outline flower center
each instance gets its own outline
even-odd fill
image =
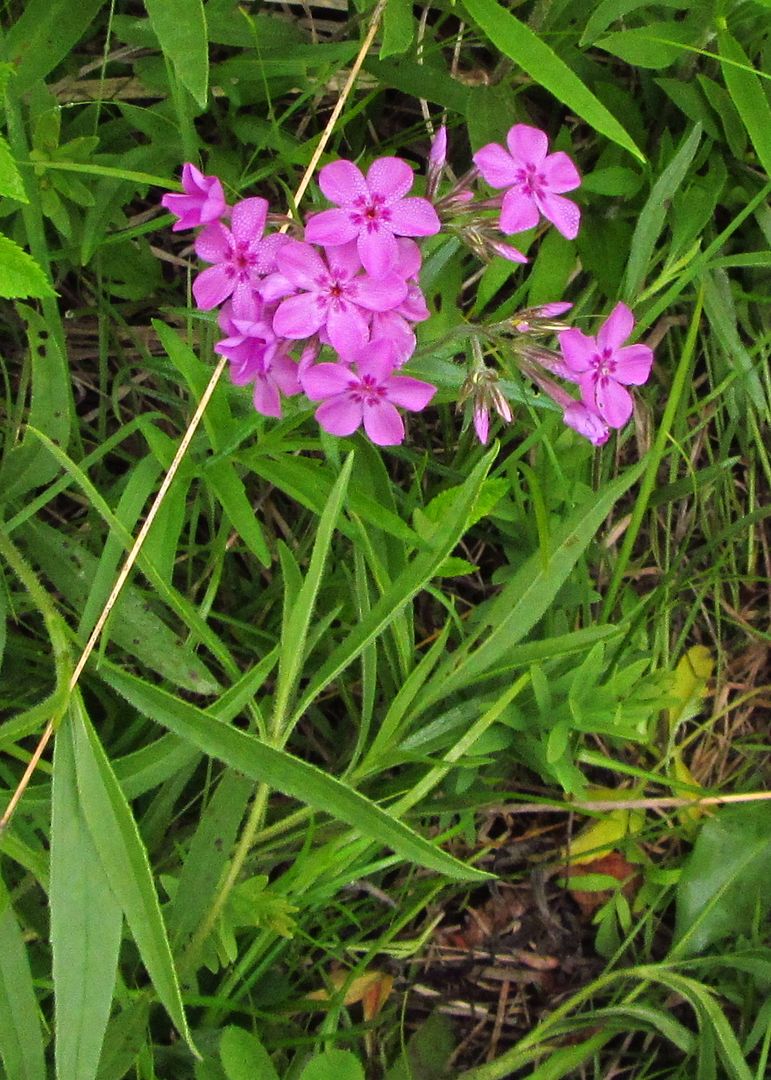
[[[545,184],[545,178],[542,173],[538,172],[537,167],[531,163],[517,170],[516,181],[525,195],[532,196],[541,196]]]
[[[595,368],[595,379],[606,381],[613,378],[616,368],[616,361],[613,355],[613,350],[607,347],[601,351],[599,351],[592,357]]]
[[[370,406],[376,406],[386,397],[386,388],[380,384],[370,375],[365,375],[356,380],[351,380],[349,384],[350,392],[352,399],[360,404]]]
[[[342,275],[331,274],[323,280],[320,298],[325,305],[333,306],[338,310],[344,310],[347,302],[354,302],[356,288],[354,283],[345,279]]]
[[[249,280],[253,268],[257,260],[256,254],[250,250],[246,242],[241,241],[233,244],[230,251],[227,270],[231,276],[242,282]]]
[[[384,204],[383,196],[375,194],[370,196],[369,200],[364,196],[360,196],[355,199],[353,204],[354,208],[351,213],[351,221],[360,228],[364,228],[369,232],[376,232],[380,230],[381,226],[389,221],[391,216],[390,212]]]

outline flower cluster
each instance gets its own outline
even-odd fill
[[[173,230],[198,228],[195,253],[207,266],[193,281],[193,295],[200,310],[217,312],[223,336],[214,349],[228,360],[233,383],[252,386],[254,408],[271,418],[282,416],[282,399],[301,394],[317,405],[316,419],[327,432],[343,437],[360,428],[378,445],[396,445],[406,437],[401,410],[420,412],[431,402],[437,388],[403,372],[416,347],[415,325],[430,316],[419,282],[422,258],[419,242],[444,230],[457,236],[479,257],[488,261],[501,257],[523,264],[528,260],[506,237],[535,227],[543,219],[572,240],[580,225],[580,208],[563,194],[579,186],[580,174],[565,152],[548,153],[548,137],[537,128],[517,123],[507,134],[507,148],[491,143],[474,154],[474,168],[443,193],[447,143],[445,128],[440,129],[431,147],[425,197],[410,195],[414,180],[412,168],[398,157],[379,157],[364,174],[352,161],[337,160],[321,168],[318,185],[332,207],[308,215],[303,224],[271,215],[266,199],[252,196],[228,206],[220,180],[186,163],[182,173],[183,194],[165,194],[161,203],[178,218]],[[630,418],[633,402],[625,387],[645,382],[653,356],[645,345],[623,346],[634,325],[630,310],[619,303],[595,339],[556,320],[572,306],[562,301],[524,312],[497,331],[513,340],[516,366],[562,408],[566,423],[598,445]],[[479,440],[487,442],[491,408],[509,422],[513,412],[497,383],[498,373],[484,364],[479,338],[472,333],[470,369],[460,399],[468,401]],[[544,333],[558,334],[560,354],[532,342]],[[576,399],[553,380],[553,374],[578,386],[581,395]],[[481,179],[499,193],[491,196],[474,190]]]

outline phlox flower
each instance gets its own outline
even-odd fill
[[[195,241],[196,254],[204,261],[215,264],[198,274],[193,284],[193,294],[200,310],[211,310],[232,295],[235,305],[247,303],[253,292],[258,288],[261,277],[273,267],[276,241],[284,239],[277,237],[262,239],[269,205],[264,198],[255,197],[240,201],[232,208],[230,229],[218,222],[206,226]]]
[[[580,174],[568,155],[560,151],[548,155],[548,137],[541,129],[519,123],[510,129],[507,136],[507,150],[497,143],[486,144],[472,158],[484,178],[493,188],[506,188],[501,207],[500,226],[504,233],[518,233],[536,226],[543,215],[568,239],[574,239],[578,232],[580,220],[580,210],[576,204],[561,194],[580,186]]]
[[[391,272],[377,281],[363,272],[356,245],[351,243],[328,249],[322,254],[309,244],[294,240],[286,240],[276,255],[279,279],[269,279],[265,284],[266,294],[272,296],[283,289],[299,291],[280,302],[273,320],[273,328],[277,335],[292,339],[306,339],[323,329],[333,347],[340,353],[367,341],[369,313],[373,311],[386,311],[397,307],[407,296],[407,285],[400,275]]]
[[[623,346],[634,326],[634,318],[630,309],[621,301],[615,307],[594,338],[575,328],[562,331],[558,336],[567,377],[579,385],[583,402],[589,410],[597,415],[611,428],[621,428],[629,419],[633,410],[633,401],[625,386],[644,384],[649,377],[653,361],[653,353],[649,347],[641,344]]]
[[[220,325],[229,336],[214,345],[215,352],[227,357],[230,362],[231,381],[237,385],[254,384],[253,401],[256,410],[266,416],[281,417],[281,395],[291,396],[301,392],[297,365],[287,354],[289,343],[275,334],[270,324],[263,316],[268,314],[255,304],[252,314],[240,319],[229,304],[220,317]]]
[[[182,172],[182,185],[185,193],[166,193],[161,200],[161,204],[180,219],[172,225],[172,231],[179,231],[208,224],[220,219],[227,210],[227,206],[220,180],[214,176],[205,176],[193,163],[185,163]]]
[[[404,425],[396,405],[411,411],[422,411],[437,391],[431,384],[395,372],[397,353],[388,339],[379,339],[358,348],[344,357],[352,366],[342,363],[320,363],[302,372],[302,386],[310,400],[322,402],[315,415],[322,428],[331,434],[339,436],[350,435],[363,424],[366,434],[377,445],[387,446],[401,443],[405,435]]]
[[[323,193],[337,208],[322,211],[310,217],[306,224],[305,233],[307,241],[325,246],[340,245],[355,239],[362,264],[372,277],[382,278],[392,270],[398,259],[397,236],[428,236],[439,232],[440,224],[436,211],[427,199],[418,197],[404,198],[413,185],[413,173],[408,164],[399,158],[385,157],[376,160],[370,167],[365,177],[356,165],[349,161],[339,160],[324,166],[319,174],[319,184]]]

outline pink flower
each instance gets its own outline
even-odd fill
[[[219,220],[226,211],[227,207],[221,183],[217,177],[203,175],[192,163],[185,163],[182,172],[182,183],[185,194],[173,193],[164,194],[160,204],[180,219],[172,227],[172,231],[178,231],[203,225]]]
[[[385,157],[374,161],[365,176],[351,161],[341,160],[326,165],[319,173],[319,184],[325,196],[339,207],[314,214],[307,222],[305,232],[307,241],[325,246],[340,245],[355,239],[363,266],[374,278],[382,278],[391,271],[398,258],[396,236],[426,236],[436,234],[440,228],[439,218],[429,200],[417,197],[405,198],[413,183],[413,174],[406,162],[394,157]]]
[[[609,439],[609,429],[600,417],[594,413],[582,402],[574,401],[563,411],[563,419],[564,423],[586,438],[595,446],[604,445]]]
[[[262,239],[268,208],[267,200],[260,198],[250,198],[237,203],[232,209],[230,230],[219,222],[208,225],[195,240],[195,251],[203,261],[215,264],[198,275],[193,284],[193,291],[198,307],[202,310],[211,310],[232,295],[236,307],[246,303],[258,286],[262,275],[271,269],[275,251],[274,238]]]
[[[559,343],[565,365],[567,377],[578,383],[584,404],[611,428],[620,428],[629,420],[633,409],[633,401],[625,386],[644,384],[650,375],[653,359],[652,349],[644,345],[621,346],[631,333],[634,325],[634,318],[630,308],[619,302],[594,338],[573,327],[559,334]]]
[[[367,341],[369,311],[388,311],[396,307],[406,298],[407,286],[400,274],[391,273],[376,281],[361,272],[361,265],[355,244],[351,243],[326,249],[325,258],[309,244],[294,240],[286,240],[276,255],[279,273],[290,289],[302,290],[280,303],[273,320],[273,328],[277,335],[292,339],[308,338],[324,328],[333,347],[339,352],[348,350]],[[274,292],[269,278],[266,288],[272,296]]]
[[[266,416],[281,417],[280,393],[290,397],[301,392],[297,365],[286,353],[288,343],[276,337],[268,323],[233,319],[234,334],[214,345],[216,352],[227,357],[231,363],[230,372],[233,383],[239,386],[254,382],[253,401],[256,410]]]
[[[518,124],[510,129],[507,136],[508,153],[500,144],[491,143],[480,149],[473,158],[483,177],[493,188],[508,188],[503,198],[500,225],[504,233],[519,233],[537,225],[541,215],[551,222],[566,238],[573,239],[577,235],[580,221],[580,211],[576,203],[562,197],[562,193],[580,186],[580,174],[571,160],[563,151],[547,155],[548,139],[544,132],[528,125]]]
[[[303,387],[310,400],[323,402],[316,412],[316,419],[324,430],[338,436],[350,435],[363,423],[367,436],[379,446],[401,444],[405,435],[404,425],[396,405],[411,411],[423,410],[437,391],[434,386],[408,376],[394,373],[396,357],[392,343],[386,339],[379,339],[359,348],[344,358],[352,360],[355,369],[344,364],[322,363],[306,370],[302,377]]]

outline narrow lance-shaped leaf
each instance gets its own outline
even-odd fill
[[[213,720],[210,715],[137,678],[104,665],[104,679],[144,715],[166,727],[211,756],[219,759],[249,776],[355,827],[361,834],[391,848],[404,859],[445,874],[456,880],[480,880],[490,876],[463,864],[434,845],[353,788],[286,752],[261,742],[257,737]]]
[[[41,1024],[30,968],[23,936],[4,885],[0,878],[0,1055],[8,1080],[46,1080]]]

